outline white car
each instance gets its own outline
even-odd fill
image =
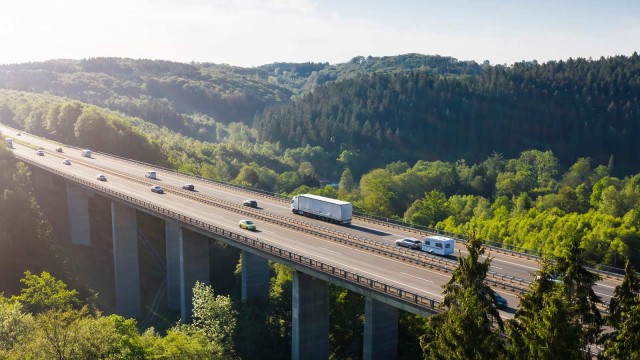
[[[97,175],[97,180],[103,181],[107,181],[107,179],[105,175],[101,174]]]
[[[70,159],[65,159],[64,161],[63,159],[63,164],[67,165],[71,165],[71,163]]]
[[[44,156],[45,152],[44,154],[44,150],[37,150],[37,155],[40,156]]]
[[[155,185],[150,188],[150,189],[152,192],[160,194],[164,193],[164,191],[162,187],[158,185]]]

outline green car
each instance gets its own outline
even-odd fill
[[[240,228],[255,231],[256,229],[256,225],[250,220],[240,220],[239,225]]]

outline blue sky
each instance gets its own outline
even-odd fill
[[[103,56],[223,63],[241,66],[254,66],[275,62],[345,62],[355,56],[385,56],[410,53],[450,56],[463,60],[489,61],[493,64],[530,60],[546,61],[580,57],[597,59],[601,56],[628,55],[640,49],[640,1],[544,0],[535,2],[512,0],[474,1],[452,0],[447,1],[313,0],[115,0],[97,2],[89,0],[8,0],[0,13],[0,64],[28,62],[62,58],[75,59]]]

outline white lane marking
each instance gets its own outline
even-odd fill
[[[432,283],[434,282],[432,281],[427,279],[421,278],[417,276],[409,274],[402,272],[400,272],[401,274],[415,278],[421,280],[426,281]]]
[[[610,295],[609,295],[597,292],[594,292],[594,293],[603,297],[611,297],[611,298],[614,296]]]
[[[499,267],[492,265],[491,268],[499,269],[500,270],[505,270],[501,267]]]
[[[425,293],[435,296],[439,298],[444,298],[441,294],[434,293],[424,290],[420,288],[414,287],[404,283],[378,275],[369,272],[355,267],[344,264],[340,264],[342,266],[353,269],[361,273],[367,274],[377,278],[385,280],[391,282]],[[314,256],[314,257],[335,263],[335,259],[331,259],[317,255]],[[283,244],[278,242],[272,241],[273,242],[281,245],[286,246],[292,249],[295,249],[295,247],[293,247],[288,244]],[[432,271],[428,271],[438,275],[442,275],[441,273],[437,273]],[[298,251],[304,251],[300,249],[296,249]]]
[[[317,247],[320,249],[334,253],[339,255],[343,255],[343,254],[337,251],[321,247]]]
[[[496,261],[513,265],[521,267],[526,268],[533,270],[538,270],[538,268],[534,267],[532,267],[508,261],[495,258],[494,257],[493,261]]]
[[[615,289],[615,287],[613,286],[606,285],[599,283],[596,284],[596,285],[612,289]]]

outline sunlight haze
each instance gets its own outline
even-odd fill
[[[640,35],[640,6],[634,1],[544,1],[532,2],[492,1],[476,2],[455,0],[446,2],[426,1],[391,1],[237,0],[191,0],[181,1],[117,0],[98,2],[72,0],[66,1],[14,0],[4,4],[0,17],[0,64],[31,62],[65,58],[120,57],[222,63],[240,66],[255,66],[275,62],[345,62],[356,56],[388,56],[409,53],[450,56],[463,60],[489,61],[493,64],[530,60],[545,61],[581,57],[598,59],[602,56],[629,55],[638,50]]]

